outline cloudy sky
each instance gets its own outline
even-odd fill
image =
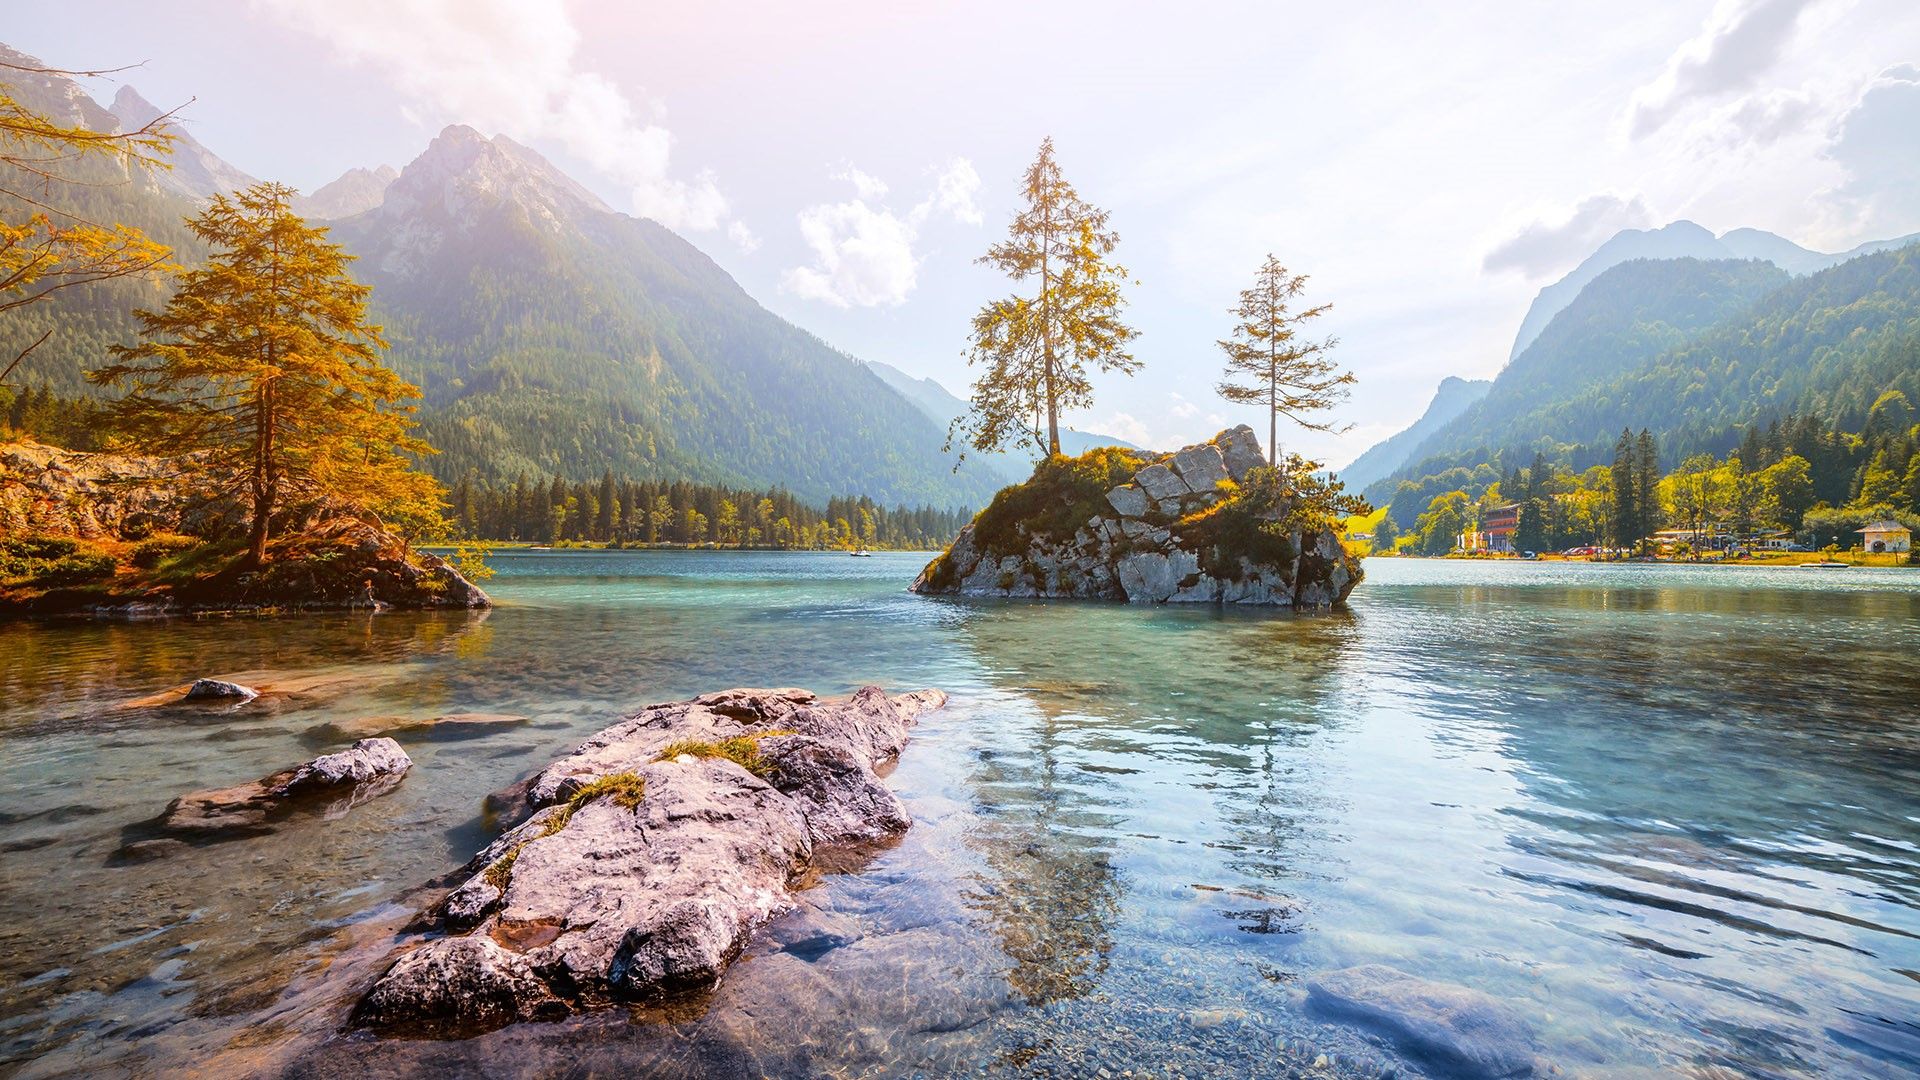
[[[1175,445],[1260,416],[1214,397],[1227,310],[1266,252],[1312,277],[1310,298],[1335,304],[1326,325],[1361,382],[1341,418],[1352,431],[1282,440],[1337,464],[1416,418],[1442,376],[1495,374],[1532,295],[1617,230],[1688,218],[1716,231],[1751,225],[1825,251],[1920,230],[1920,8],[1910,0],[1703,0],[1393,5],[1393,16],[1365,16],[1350,4],[1212,3],[1196,15],[1159,3],[628,2],[564,0],[70,0],[12,6],[4,40],[59,67],[145,66],[121,76],[162,107],[180,105],[199,140],[242,169],[310,189],[355,165],[406,164],[445,123],[462,122],[534,145],[618,207],[668,222],[722,263],[763,303],[846,350],[964,389],[967,317],[1009,286],[973,262],[1014,212],[1015,180],[1043,136],[1053,135],[1068,176],[1120,230],[1143,373],[1098,381],[1100,403],[1074,423],[1155,445]]]

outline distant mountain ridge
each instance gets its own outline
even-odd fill
[[[170,121],[165,128],[175,139],[171,160],[172,169],[154,172],[155,179],[163,186],[186,197],[201,200],[243,189],[258,182],[256,178],[225,161],[202,144],[179,123]],[[161,117],[165,112],[141,96],[135,88],[129,84],[120,86],[109,110],[122,131],[136,130]]]
[[[1415,423],[1370,448],[1336,474],[1351,491],[1361,491],[1383,479],[1407,463],[1420,444],[1485,396],[1493,384],[1493,380],[1469,380],[1450,375],[1442,380],[1424,413]]]
[[[526,146],[453,124],[389,184],[378,207],[334,223],[334,235],[354,254],[393,345],[388,361],[426,392],[421,426],[443,454],[428,465],[449,478],[472,472],[500,481],[521,475],[592,479],[605,470],[635,478],[781,485],[811,499],[859,491],[889,502],[983,505],[1001,479],[972,462],[955,470],[940,428],[866,366],[765,310],[704,253],[659,223],[620,214]]]
[[[935,379],[910,375],[893,366],[877,361],[866,361],[867,365],[883,380],[913,403],[944,432],[950,422],[968,409],[968,403],[954,395]],[[1077,456],[1095,447],[1116,446],[1128,449],[1141,449],[1131,443],[1113,436],[1087,432],[1068,427],[1061,430],[1061,448],[1064,455]],[[1038,453],[1003,452],[981,458],[1010,482],[1022,482],[1030,476]]]
[[[1563,310],[1595,277],[1614,266],[1635,259],[1695,258],[1704,260],[1755,259],[1766,261],[1795,276],[1802,276],[1872,252],[1902,247],[1920,239],[1920,233],[1892,239],[1864,243],[1844,253],[1830,254],[1811,251],[1773,233],[1751,228],[1734,229],[1717,237],[1692,221],[1680,220],[1653,230],[1629,229],[1615,234],[1565,276],[1540,290],[1524,316],[1508,359],[1517,359],[1559,311]]]
[[[354,167],[334,180],[297,199],[294,205],[296,211],[304,217],[315,220],[334,220],[352,216],[378,207],[384,200],[386,191],[399,175],[398,171],[386,164],[372,169]]]
[[[1920,241],[1898,248],[1875,251],[1799,277],[1762,260],[1645,259],[1619,264],[1598,275],[1497,378],[1485,398],[1420,443],[1401,468],[1367,490],[1375,503],[1394,499],[1396,520],[1406,525],[1421,508],[1393,495],[1402,480],[1418,482],[1455,470],[1514,467],[1538,451],[1556,457],[1569,454],[1576,469],[1601,462],[1621,428],[1650,429],[1670,463],[1692,453],[1729,451],[1744,426],[1801,413],[1856,431],[1876,397],[1890,388],[1920,395]]]

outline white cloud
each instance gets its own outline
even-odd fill
[[[1862,228],[1905,232],[1920,225],[1920,140],[1914,136],[1920,129],[1920,66],[1905,64],[1886,69],[1866,86],[1851,109],[1843,117],[1826,155],[1845,170],[1847,178],[1830,195],[1847,208]]]
[[[1632,95],[1626,123],[1630,137],[1637,139],[1653,134],[1675,117],[1692,100],[1708,100],[1751,87],[1778,62],[1793,37],[1802,13],[1817,0],[1721,0],[1703,30],[1675,51],[1661,75]]]
[[[848,201],[810,206],[798,213],[799,230],[812,255],[812,265],[791,268],[783,274],[781,288],[788,293],[843,308],[902,305],[915,288],[920,260],[914,249],[922,228],[936,212],[968,224],[979,224],[982,218],[972,199],[980,180],[969,161],[957,157],[936,176],[931,193],[902,217],[880,201],[890,191],[887,184],[849,164],[834,173],[834,178],[851,183],[856,197]]]
[[[761,246],[761,240],[754,231],[743,222],[736,219],[727,225],[727,236],[741,252],[751,254]]]
[[[1172,403],[1168,411],[1175,417],[1184,420],[1198,416],[1200,412],[1199,407],[1179,393],[1174,393],[1170,395]]]
[[[975,200],[982,181],[970,160],[963,158],[953,158],[936,176],[934,190],[924,202],[915,207],[914,213],[923,219],[935,210],[944,213],[963,223],[976,226],[983,223],[983,216]]]
[[[1621,229],[1645,227],[1651,223],[1651,214],[1638,196],[1630,199],[1606,192],[1585,198],[1559,221],[1537,220],[1527,223],[1488,252],[1482,263],[1487,272],[1514,271],[1531,280],[1561,272],[1584,257]]]
[[[875,200],[883,198],[889,192],[889,186],[883,181],[853,166],[849,165],[834,174],[834,178],[848,181],[853,185],[860,199],[865,200]]]
[[[255,5],[288,25],[327,41],[347,62],[365,65],[389,81],[406,99],[402,113],[441,122],[460,122],[525,141],[554,141],[630,191],[633,211],[675,227],[710,230],[727,218],[728,203],[708,173],[684,179],[669,174],[672,135],[661,123],[657,105],[643,113],[616,83],[579,65],[580,34],[561,0],[332,0],[324,4],[290,0],[254,0]]]
[[[783,278],[782,288],[800,297],[822,301],[840,308],[903,304],[916,284],[918,261],[913,251],[915,227],[884,208],[876,208],[859,199],[848,202],[813,206],[799,212],[800,233],[814,255],[814,265],[789,269]]]
[[[1716,114],[1711,125],[1715,142],[1728,147],[1763,147],[1816,127],[1823,105],[1807,90],[1774,90],[1746,96]]]
[[[1123,412],[1116,412],[1093,425],[1093,429],[1102,434],[1114,436],[1138,446],[1150,446],[1153,440],[1145,424],[1131,414]]]

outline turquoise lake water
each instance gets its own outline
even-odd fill
[[[924,555],[555,552],[497,555],[494,612],[0,627],[0,1072],[26,1076],[223,1075],[1099,1076],[1427,1076],[1422,1064],[1303,1007],[1301,985],[1316,972],[1374,962],[1493,995],[1527,1019],[1542,1070],[1590,1077],[1890,1077],[1920,1074],[1920,573],[1372,560],[1348,612],[1326,615],[919,598],[903,591]],[[711,996],[650,1013],[609,1012],[452,1042],[376,1040],[337,1029],[430,881],[457,867],[490,836],[481,801],[636,706],[737,685],[796,685],[837,694],[865,684],[948,689],[951,706],[924,719],[891,779],[916,817],[908,837],[854,873],[829,876],[805,893],[808,914],[851,929],[842,941],[793,944],[778,923]],[[427,717],[466,711],[521,714],[529,724],[460,738],[399,735],[417,764],[399,789],[342,817],[130,867],[108,864],[126,831],[184,791],[245,781],[340,745],[365,717]],[[301,698],[231,710],[122,709],[124,701],[200,676],[262,671],[335,678]]]

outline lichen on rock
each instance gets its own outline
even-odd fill
[[[1305,485],[1284,485],[1269,467],[1252,430],[1244,425],[1221,432],[1213,440],[1159,455],[1108,447],[1074,458],[1056,457],[1040,463],[1030,481],[1005,489],[910,586],[921,594],[1123,600],[1135,603],[1209,603],[1324,608],[1341,605],[1362,576],[1360,564],[1341,545],[1332,508],[1317,505]]]

